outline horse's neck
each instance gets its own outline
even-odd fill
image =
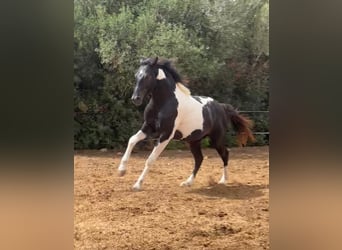
[[[160,105],[161,105],[169,100],[173,95],[174,97],[174,91],[176,87],[175,84],[173,84],[167,81],[162,81],[157,83],[158,84],[156,88],[154,90],[152,94],[152,99],[155,104]]]

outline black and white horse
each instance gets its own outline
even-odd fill
[[[172,139],[180,139],[190,143],[190,148],[195,160],[195,165],[192,173],[187,180],[181,183],[181,186],[190,186],[193,182],[202,162],[203,158],[201,150],[201,141],[204,137],[208,136],[212,145],[221,157],[223,162],[223,175],[219,182],[223,184],[227,181],[228,175],[227,167],[228,163],[229,153],[225,146],[225,135],[230,123],[238,135],[238,140],[240,144],[246,144],[248,139],[255,140],[251,131],[251,126],[252,122],[238,113],[231,105],[227,104],[219,103],[209,97],[197,96],[192,96],[188,88],[183,85],[180,76],[176,71],[168,60],[158,60],[158,58],[149,58],[141,61],[140,66],[136,74],[136,84],[132,98],[133,103],[138,106],[142,104],[144,97],[151,94],[151,98],[144,112],[144,122],[140,130],[130,138],[127,148],[118,168],[120,177],[124,175],[126,171],[126,165],[131,154],[133,147],[140,141],[148,137],[157,136],[158,141],[152,152],[146,162],[143,171],[133,187],[134,190],[140,190],[143,180],[149,169]]]

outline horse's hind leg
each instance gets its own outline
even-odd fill
[[[224,184],[227,182],[228,178],[228,168],[229,152],[226,147],[225,144],[225,138],[223,130],[217,130],[216,133],[211,134],[210,136],[211,144],[216,150],[220,156],[223,162],[223,173],[221,178],[219,182],[219,184]]]
[[[133,149],[136,144],[140,141],[146,138],[147,135],[141,130],[139,130],[136,134],[130,137],[127,148],[124,155],[121,160],[119,167],[118,166],[119,175],[122,176],[126,173],[126,165]]]
[[[228,168],[229,152],[225,146],[223,145],[219,145],[215,146],[216,149],[219,154],[220,155],[223,162],[223,173],[221,178],[219,182],[219,184],[225,184],[228,179]]]
[[[201,165],[203,160],[203,155],[201,149],[201,140],[193,142],[190,143],[190,148],[195,160],[195,165],[192,173],[188,178],[187,180],[181,183],[181,186],[191,186]]]

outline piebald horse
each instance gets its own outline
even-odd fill
[[[144,179],[149,169],[172,139],[176,139],[186,141],[189,145],[195,161],[194,168],[190,176],[185,181],[181,183],[181,186],[191,186],[194,180],[203,160],[203,156],[201,150],[201,140],[208,135],[211,144],[217,151],[223,162],[223,173],[219,183],[224,184],[228,178],[228,167],[229,152],[225,146],[225,135],[230,123],[237,134],[238,141],[240,145],[245,145],[248,140],[254,141],[254,139],[251,129],[252,121],[238,113],[231,105],[227,104],[219,103],[211,98],[202,96],[192,96],[188,88],[183,85],[181,78],[169,60],[158,60],[158,57],[141,60],[139,69],[135,75],[136,79],[136,84],[133,94],[131,98],[134,104],[138,106],[142,104],[144,97],[151,95],[151,98],[144,111],[144,122],[140,130],[134,135],[130,137],[127,148],[118,167],[119,175],[122,176],[126,173],[126,165],[130,157],[133,148],[140,141],[148,137],[154,137],[159,139],[152,152],[145,163],[145,167],[133,187],[134,190],[140,190]]]

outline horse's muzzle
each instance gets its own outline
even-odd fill
[[[141,96],[135,96],[134,94],[131,98],[132,101],[134,105],[139,106],[142,104],[143,98],[139,97]]]

